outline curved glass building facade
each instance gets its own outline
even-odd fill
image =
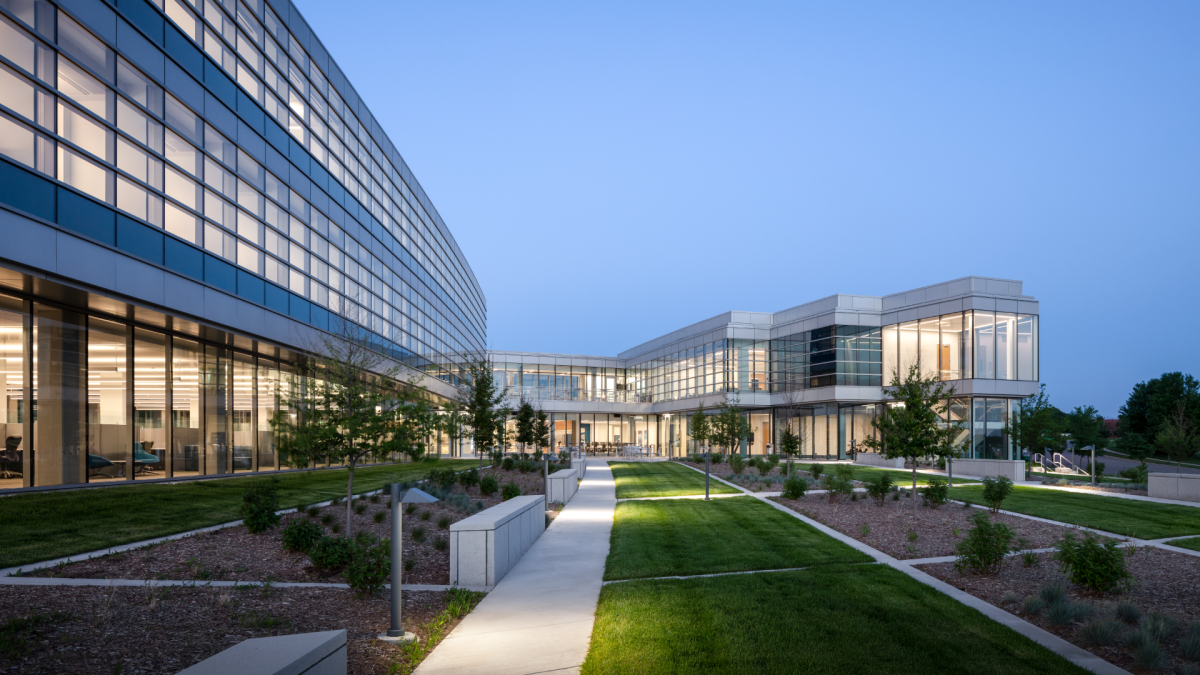
[[[0,384],[5,412],[0,487],[26,487],[261,470],[280,466],[266,425],[274,387],[320,331],[332,329],[343,317],[363,329],[378,351],[424,374],[432,395],[450,396],[457,381],[457,355],[482,352],[486,343],[486,300],[468,262],[420,184],[360,97],[293,5],[285,0],[0,0],[0,350]]]

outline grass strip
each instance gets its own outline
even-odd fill
[[[629,579],[804,567],[837,563],[871,562],[872,558],[818,531],[809,525],[752,497],[735,497],[712,500],[673,500],[622,502],[617,505],[604,580]]]
[[[1200,508],[1053,490],[1034,487],[1017,486],[1001,506],[1004,510],[1143,539],[1151,539],[1200,534]],[[982,486],[965,486],[950,489],[950,498],[983,505]]]
[[[705,491],[705,477],[693,470],[672,462],[609,462],[616,484],[616,499],[702,495]],[[740,491],[724,484],[713,478],[710,482],[710,494],[739,493]]]
[[[872,480],[882,473],[887,473],[891,475],[895,484],[901,486],[913,484],[911,470],[892,470],[875,467],[852,465],[854,470],[853,480],[864,481]],[[930,478],[940,478],[946,481],[946,476],[935,476],[917,473],[917,486],[927,485]],[[798,471],[809,474],[812,464],[793,464],[793,472]],[[964,483],[978,483],[977,479],[956,477],[954,479],[955,484]],[[833,472],[833,465],[824,465],[825,475]]]
[[[1191,538],[1174,540],[1166,542],[1169,545],[1192,550],[1200,551],[1200,537],[1195,537]]]
[[[0,500],[0,569],[93,551],[238,520],[245,485],[254,481],[275,480],[281,505],[286,508],[345,496],[347,476],[346,469],[324,469],[272,475],[184,482],[172,484],[151,484],[11,495]],[[478,465],[476,460],[444,460],[375,466],[355,469],[355,493],[377,490],[387,483],[420,480],[433,468],[463,469]]]
[[[589,651],[581,670],[583,675],[685,673],[730,674],[814,674],[877,673],[924,675],[931,673],[961,673],[965,675],[1084,674],[1088,671],[966,606],[884,565],[832,566],[799,571],[684,580],[647,580],[605,585],[601,592]]]

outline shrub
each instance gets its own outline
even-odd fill
[[[1115,639],[1120,630],[1120,623],[1110,619],[1093,619],[1083,625],[1080,631],[1080,635],[1084,642],[1097,646],[1105,646],[1112,643]]]
[[[411,503],[404,506],[404,511],[405,515],[412,515],[416,510],[416,505]]]
[[[1128,479],[1135,483],[1143,484],[1148,482],[1149,467],[1144,461],[1137,466],[1127,469],[1119,471],[1118,475]]]
[[[382,510],[374,513],[373,519],[375,523],[381,523],[385,520],[387,516],[387,512]]]
[[[540,470],[537,464],[531,460],[523,459],[518,464],[518,470],[522,473],[530,473]]]
[[[723,453],[716,453],[711,455],[711,464],[719,464],[725,461],[725,457]]]
[[[925,505],[935,509],[945,504],[948,500],[949,495],[947,482],[939,477],[934,477],[929,480],[927,486],[917,490],[922,497]]]
[[[480,481],[480,477],[478,469],[472,469],[458,475],[458,480],[459,484],[466,488],[477,486]]]
[[[1011,494],[1013,487],[1012,480],[1004,476],[986,477],[982,479],[983,485],[983,498],[988,507],[997,512],[1004,500]]]
[[[1094,465],[1094,473],[1098,482],[1104,475],[1106,465],[1102,462],[1096,462]]]
[[[970,516],[974,526],[969,530],[964,538],[956,544],[957,557],[954,568],[962,574],[968,571],[977,574],[995,574],[999,572],[1005,556],[1011,549],[1011,543],[1014,536],[1012,530],[1002,523],[992,523],[987,513],[979,512]]]
[[[1126,566],[1126,556],[1115,540],[1108,539],[1102,540],[1087,531],[1082,541],[1077,541],[1073,533],[1068,533],[1055,545],[1056,551],[1053,557],[1073,582],[1094,591],[1109,592],[1127,583],[1132,577]]]
[[[496,478],[490,475],[487,475],[482,478],[479,485],[481,493],[484,495],[491,495],[496,493],[499,489],[499,484]]]
[[[328,525],[333,522],[333,517],[331,513],[326,513],[321,516],[320,520],[324,525]]]
[[[506,471],[512,471],[516,466],[515,460],[511,457],[505,457],[501,463],[501,468]]]
[[[323,536],[308,551],[309,557],[315,567],[323,570],[334,571],[342,569],[349,563],[352,555],[353,543],[345,537]]]
[[[335,534],[339,533],[340,531],[340,525],[339,523],[335,523],[331,525],[331,531]]]
[[[427,510],[423,510],[419,516],[421,521],[429,521],[431,517],[431,512]]]
[[[309,506],[305,511],[306,515],[311,518],[316,518],[319,514],[319,508],[315,506]]]
[[[451,523],[449,516],[442,516],[438,521],[438,527],[441,529],[448,529]]]
[[[731,454],[729,458],[729,465],[734,474],[741,474],[745,468],[745,462],[741,455],[735,454]]]
[[[243,495],[243,502],[241,508],[241,513],[244,522],[249,532],[257,534],[274,528],[280,523],[280,516],[276,513],[279,509],[277,489],[273,481],[255,481],[248,486]]]
[[[426,477],[426,480],[443,488],[448,488],[454,485],[457,481],[457,476],[453,469],[446,468],[444,469],[434,469],[429,471]]]
[[[375,504],[379,503],[380,498],[380,494],[373,494],[368,497],[368,498],[371,503],[375,503]]]
[[[827,492],[829,502],[833,502],[842,497],[853,494],[853,485],[852,481],[846,478],[840,472],[836,472],[832,475],[826,476],[823,483],[824,488]]]
[[[308,552],[312,547],[324,534],[323,529],[312,521],[301,519],[292,519],[284,528],[282,532],[282,545],[287,551]]]
[[[414,528],[411,532],[411,538],[415,541],[419,543],[425,541],[426,537],[426,531],[424,527],[419,526]]]
[[[344,574],[350,587],[360,598],[378,594],[383,588],[391,573],[390,541],[386,539],[376,542],[373,537],[354,548]]]
[[[359,503],[361,504],[354,505],[353,509],[356,514],[360,515],[364,513],[368,505]]]
[[[1180,642],[1180,655],[1187,660],[1200,662],[1200,622],[1194,622],[1189,626],[1188,635]]]
[[[866,481],[866,487],[868,495],[875,500],[878,507],[882,507],[887,496],[893,486],[893,480],[892,476],[889,472],[883,471],[870,480]]]
[[[433,541],[435,550],[443,551],[448,550],[449,546],[449,539],[444,537],[438,537]]]
[[[1023,566],[1026,568],[1034,567],[1039,565],[1040,560],[1036,552],[1030,551],[1026,551],[1021,554]]]
[[[768,460],[758,459],[755,467],[758,469],[760,476],[765,476],[773,470],[775,465]]]
[[[1139,623],[1142,614],[1139,608],[1133,603],[1126,601],[1121,601],[1117,603],[1116,612],[1117,617],[1126,624],[1133,625]]]
[[[808,482],[802,477],[795,475],[786,480],[784,484],[783,497],[790,499],[799,499],[804,496],[808,488]]]
[[[813,478],[819,480],[824,472],[824,465],[820,464],[813,464],[810,468],[810,473]]]
[[[512,482],[508,482],[503,486],[501,494],[503,500],[506,501],[520,495],[521,493],[519,486]]]

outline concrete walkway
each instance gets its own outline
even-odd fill
[[[484,673],[495,675],[522,675],[536,673],[577,673],[588,651],[607,556],[616,502],[613,476],[605,460],[589,460],[587,475],[575,496],[511,571],[496,586],[415,671],[417,675]]]

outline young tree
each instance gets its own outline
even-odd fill
[[[736,396],[727,396],[721,411],[712,419],[712,439],[718,446],[727,448],[731,455],[739,448],[742,441],[749,438],[751,431],[749,422],[738,405],[740,401]]]
[[[1104,448],[1102,444],[1105,430],[1103,416],[1092,406],[1078,406],[1066,415],[1066,428],[1075,444],[1075,452],[1080,453],[1084,447],[1094,447],[1096,456],[1102,456]]]
[[[1066,448],[1064,435],[1065,428],[1064,417],[1059,410],[1050,404],[1043,383],[1038,394],[1021,400],[1013,414],[1009,426],[1002,431],[1015,441],[1017,449],[1027,449],[1032,453],[1039,453],[1048,449],[1054,452],[1061,452]]]
[[[1188,414],[1185,401],[1178,401],[1176,412],[1161,425],[1161,429],[1155,437],[1155,446],[1171,460],[1177,462],[1177,472],[1181,472],[1181,462],[1195,455],[1200,444],[1200,434]]]
[[[802,448],[806,446],[808,441],[808,430],[802,421],[796,425],[796,430],[792,430],[792,420],[799,418],[802,406],[802,399],[801,392],[796,389],[790,389],[783,392],[781,396],[783,403],[778,409],[782,417],[783,430],[780,437],[780,449],[788,460],[788,473],[790,477],[792,456],[800,453]]]
[[[780,449],[787,461],[787,474],[790,478],[791,472],[791,457],[798,452],[800,447],[800,440],[798,435],[791,429],[790,425],[784,427],[780,439]]]
[[[510,437],[511,435],[506,424],[508,415],[506,414],[495,421],[495,430],[494,437],[496,445],[500,447],[502,452],[506,453],[511,441]]]
[[[702,404],[698,411],[690,416],[690,435],[697,445],[698,450],[703,451],[704,446],[707,444],[711,437],[711,428],[708,416],[705,413]]]
[[[497,390],[491,365],[483,357],[474,359],[466,364],[465,382],[462,387],[459,402],[465,413],[481,468],[484,449],[499,444],[497,437],[497,421],[502,423],[510,411],[503,403],[507,396],[509,389]]]
[[[550,431],[547,413],[539,406],[536,410],[536,415],[533,430],[533,441],[536,450],[548,447],[550,442]]]
[[[526,453],[527,446],[533,444],[535,439],[536,412],[531,403],[524,399],[522,399],[516,413],[516,436],[515,441],[520,444],[520,449],[522,460]]]
[[[918,458],[931,455],[941,457],[953,456],[957,451],[953,444],[962,427],[961,423],[947,423],[949,400],[956,392],[942,383],[935,375],[923,376],[917,365],[910,365],[903,380],[896,374],[885,394],[890,401],[884,403],[882,412],[872,422],[878,434],[865,440],[864,445],[889,459],[902,458],[912,463],[912,483],[914,496],[916,492]],[[914,519],[917,518],[917,501],[914,497]]]
[[[454,457],[461,454],[461,437],[465,432],[467,425],[467,417],[463,410],[462,406],[458,401],[452,400],[445,404],[443,414],[439,416],[441,430],[445,432],[449,440],[450,456]]]

